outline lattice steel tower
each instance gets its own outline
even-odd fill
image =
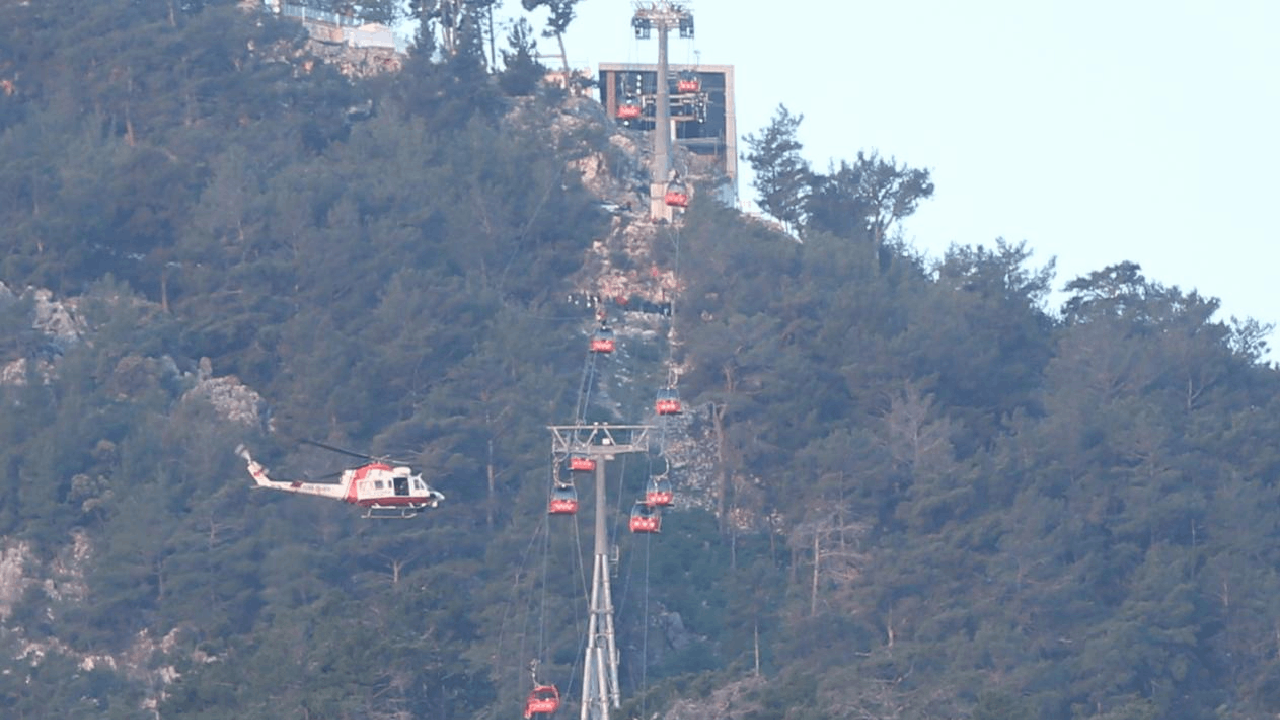
[[[614,637],[613,608],[609,575],[608,507],[606,495],[605,464],[619,454],[648,452],[650,426],[632,425],[578,424],[566,426],[550,426],[553,457],[584,456],[595,460],[595,529],[593,573],[587,646],[585,654],[580,720],[608,720],[609,707],[620,707],[618,675],[618,655]]]

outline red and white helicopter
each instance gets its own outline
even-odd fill
[[[367,464],[342,471],[338,482],[280,481],[270,479],[267,469],[253,459],[244,444],[236,447],[236,453],[246,461],[248,471],[257,486],[293,493],[319,496],[358,505],[366,509],[365,518],[405,518],[414,517],[429,508],[436,508],[444,498],[443,494],[431,488],[423,479],[420,473],[413,473],[409,467],[402,465],[392,466],[382,459],[311,441],[305,443],[336,452],[369,460]]]

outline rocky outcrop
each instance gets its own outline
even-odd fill
[[[87,595],[84,574],[93,551],[88,536],[83,530],[72,533],[69,544],[62,547],[48,563],[40,562],[28,541],[0,537],[0,620],[8,620],[28,589],[33,586],[39,586],[50,601],[82,601]]]
[[[76,304],[75,300],[59,301],[54,300],[52,291],[45,289],[29,289],[33,302],[33,327],[46,333],[50,337],[51,343],[61,351],[67,350],[82,338],[87,329],[85,322],[76,314]]]
[[[765,689],[766,681],[762,676],[751,676],[717,688],[705,697],[699,698],[684,697],[676,700],[663,716],[663,720],[740,720],[757,713],[763,709],[761,703],[756,697]]]
[[[249,427],[261,427],[266,404],[261,395],[234,376],[214,377],[211,361],[207,357],[201,359],[194,386],[181,396],[182,403],[201,400],[209,403],[216,409],[219,415],[229,422]]]
[[[0,620],[7,620],[12,613],[14,605],[21,597],[26,587],[27,580],[25,570],[26,559],[30,551],[29,544],[23,541],[9,540],[0,549]]]
[[[86,324],[77,311],[77,302],[73,299],[57,301],[50,290],[37,288],[28,288],[19,295],[0,282],[0,307],[17,302],[28,302],[30,306],[30,327],[41,336],[38,352],[32,352],[31,356],[6,359],[0,357],[0,385],[25,385],[30,377],[43,378],[46,383],[54,371],[54,361],[82,339],[87,331]]]
[[[378,74],[399,71],[405,57],[392,48],[378,47],[357,47],[349,45],[328,42],[310,41],[307,45],[308,51],[328,64],[336,68],[341,73],[350,77],[366,77]]]

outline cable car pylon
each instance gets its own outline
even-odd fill
[[[552,435],[552,457],[577,456],[594,461],[595,488],[594,551],[587,643],[584,662],[580,720],[608,720],[610,707],[619,708],[618,655],[615,640],[613,617],[614,610],[610,584],[607,520],[609,514],[605,482],[607,462],[622,454],[648,452],[651,426],[643,425],[580,424],[547,427]]]
[[[672,207],[684,207],[668,201],[667,197],[672,141],[671,135],[668,50],[668,30],[677,29],[682,39],[693,39],[693,15],[683,3],[666,0],[636,0],[632,23],[637,39],[648,38],[653,30],[657,30],[658,50],[656,101],[653,137],[654,145],[650,179],[650,217],[654,220],[672,220]],[[683,195],[683,200],[687,205],[687,195]]]

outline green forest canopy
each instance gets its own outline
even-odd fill
[[[546,88],[520,100],[506,93],[527,88],[468,52],[411,55],[398,74],[355,81],[308,57],[294,24],[223,2],[51,2],[0,5],[0,161],[1,281],[75,300],[87,341],[59,344],[30,329],[31,295],[0,300],[4,365],[25,360],[25,381],[0,385],[4,552],[40,578],[11,595],[1,634],[0,706],[6,718],[139,717],[148,701],[163,718],[500,717],[519,712],[531,657],[574,705],[584,609],[578,536],[546,525],[546,426],[571,414],[591,318],[560,303],[592,242],[609,233],[609,220],[568,163],[608,147],[608,121],[569,132],[555,122],[565,98]],[[1061,312],[1045,307],[1055,279],[1025,243],[956,248],[932,261],[894,238],[893,225],[933,192],[928,175],[867,153],[822,175],[781,144],[793,196],[768,211],[791,224],[803,244],[712,203],[695,202],[678,226],[682,392],[692,433],[711,442],[710,487],[680,487],[711,499],[705,509],[676,510],[648,543],[620,538],[616,603],[626,713],[711,713],[734,718],[1254,718],[1280,712],[1277,582],[1277,381],[1256,322],[1217,319],[1217,301],[1145,278],[1133,262],[1067,281]],[[287,441],[302,437],[415,457],[449,498],[445,507],[411,523],[369,523],[339,503],[253,494],[232,447],[247,441],[283,468],[318,464]],[[201,357],[265,398],[260,424],[235,424],[190,394]],[[652,398],[618,378],[658,376],[661,354],[633,335],[608,370],[615,403],[641,416]],[[635,462],[615,479],[629,492],[642,488],[646,469]],[[84,660],[135,653],[138,666]],[[347,113],[372,99],[367,120]]]

